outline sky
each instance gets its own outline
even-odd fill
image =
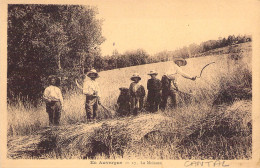
[[[258,8],[255,7],[255,3],[249,3],[252,1],[244,0],[229,1],[223,0],[216,1],[202,0],[198,1],[188,0],[183,1],[165,0],[99,0],[97,1],[88,1],[87,4],[98,7],[99,13],[96,17],[104,19],[102,30],[106,41],[101,45],[102,55],[111,55],[115,49],[120,53],[141,48],[150,54],[154,54],[161,51],[171,51],[189,44],[194,43],[198,44],[203,41],[212,40],[216,40],[220,37],[226,37],[229,35],[248,34],[252,34],[253,29],[256,19],[256,13]]]

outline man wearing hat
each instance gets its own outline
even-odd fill
[[[139,74],[135,73],[130,79],[133,81],[130,85],[129,89],[130,95],[130,101],[131,105],[130,108],[131,112],[135,115],[137,115],[138,111],[142,109],[143,107],[143,103],[145,95],[145,91],[144,87],[138,82],[141,80],[141,76],[140,78]]]
[[[49,78],[49,86],[45,89],[43,94],[43,98],[46,104],[46,112],[48,113],[49,117],[49,124],[50,126],[55,125],[59,125],[60,122],[61,112],[63,105],[63,98],[61,90],[57,87],[60,85],[60,79],[57,77],[53,75],[52,74]]]
[[[149,110],[150,112],[154,112],[158,111],[160,102],[161,100],[161,92],[160,94],[161,88],[161,81],[155,77],[159,74],[156,71],[152,70],[147,74],[151,76],[151,79],[148,80],[147,85],[148,92],[147,101],[149,106]]]
[[[96,80],[99,76],[96,70],[94,69],[93,69],[88,72],[87,71],[86,77],[83,84],[83,94],[87,95],[86,96],[85,108],[87,117],[87,121],[89,122],[96,119],[96,113],[98,108],[98,104],[100,104],[100,89],[98,84]]]
[[[166,107],[168,98],[169,96],[172,100],[172,106],[175,108],[177,105],[176,95],[176,91],[178,91],[177,81],[179,77],[180,76],[192,80],[196,80],[196,76],[192,76],[184,72],[181,68],[181,66],[185,66],[187,63],[187,61],[185,59],[181,58],[174,58],[174,70],[170,72],[164,73],[166,74],[162,76],[162,81],[161,79],[162,85],[162,101],[160,105],[160,107],[163,111]]]

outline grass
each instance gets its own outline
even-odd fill
[[[186,96],[179,93],[179,107],[174,110],[169,109],[165,111],[154,114],[143,113],[136,117],[129,117],[104,120],[95,124],[85,124],[84,96],[75,92],[65,95],[65,105],[61,120],[61,127],[57,128],[46,128],[48,125],[48,119],[44,104],[38,108],[28,107],[26,108],[21,105],[12,106],[8,106],[8,148],[10,152],[22,151],[18,155],[23,158],[37,159],[41,158],[60,159],[82,159],[87,158],[102,159],[106,158],[113,159],[117,158],[132,159],[250,159],[252,154],[251,93],[252,89],[251,52],[251,43],[246,43],[239,46],[243,51],[243,59],[238,61],[228,60],[227,55],[212,55],[204,57],[187,59],[188,63],[184,70],[192,75],[199,75],[201,68],[206,64],[215,60],[216,63],[208,66],[202,74],[202,78],[198,79],[194,82],[186,79],[179,79],[179,89],[184,92],[191,94],[193,96]],[[129,79],[134,72],[138,72],[142,78],[141,82],[146,88],[146,82],[148,78],[147,72],[153,69],[159,73],[159,79],[167,71],[171,69],[172,62],[159,63],[119,69],[101,72],[98,81],[101,87],[103,104],[113,109],[119,92],[118,88],[123,86],[128,87],[131,81]],[[48,152],[43,152],[39,154],[35,155],[35,149],[39,150],[47,147],[42,146],[43,142],[56,145],[48,147]],[[25,154],[24,149],[31,149],[34,154]],[[18,154],[9,154],[11,158],[15,158]],[[100,147],[102,151],[97,151]]]

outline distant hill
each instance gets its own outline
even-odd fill
[[[229,54],[229,48],[232,46],[227,46],[225,47],[219,48],[207,51],[207,52],[202,53],[194,55],[193,57],[198,57],[212,55],[216,55]],[[251,51],[252,49],[252,42],[245,42],[247,43],[243,43],[232,45],[233,48],[240,48],[245,51]]]

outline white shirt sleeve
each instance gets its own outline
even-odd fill
[[[177,76],[176,75],[178,74],[177,70],[177,66],[174,66],[174,70],[172,71],[165,72],[167,73],[165,74],[167,77],[169,79],[173,81],[175,81]]]
[[[183,71],[180,67],[176,66],[176,69],[177,73],[181,75],[185,78],[191,79],[192,77],[188,74]]]
[[[86,79],[85,78],[83,85],[83,94],[87,94],[92,95],[94,94],[94,92],[90,85],[91,85],[91,81]]]
[[[167,76],[166,74],[167,78],[174,81],[176,78],[176,74],[167,74]]]
[[[46,100],[50,101],[49,94],[50,94],[49,87],[47,87],[44,91],[43,95],[43,99]]]

